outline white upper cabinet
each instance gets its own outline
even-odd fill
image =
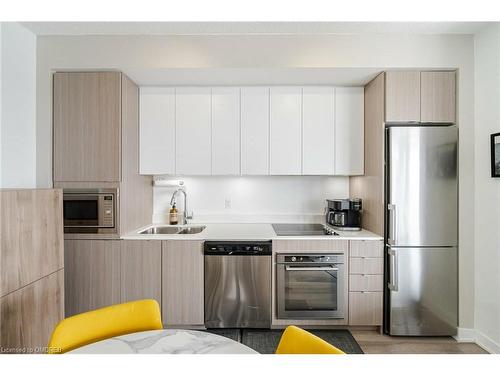
[[[202,87],[176,88],[176,173],[184,175],[211,175],[211,89]]]
[[[334,171],[335,175],[360,175],[364,174],[364,87],[343,87],[335,89],[335,144],[334,148],[335,152],[335,169]]]
[[[357,87],[306,86],[248,87],[218,87],[142,88],[140,100],[140,174],[195,175],[359,175],[364,174],[364,88]]]
[[[303,87],[302,112],[302,174],[307,175],[334,175],[334,150],[335,146],[334,137],[334,119],[334,98],[335,88],[331,87]]]
[[[214,175],[240,175],[240,89],[232,87],[218,87],[212,89],[212,168],[211,173]]]
[[[302,88],[298,87],[274,87],[270,89],[270,175],[300,175],[302,172],[302,99]]]
[[[245,87],[241,89],[241,175],[269,175],[269,87]]]
[[[155,174],[175,174],[175,88],[167,88],[143,87],[140,91],[140,174],[150,175]]]

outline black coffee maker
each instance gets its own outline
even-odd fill
[[[352,199],[337,199],[327,200],[326,222],[338,230],[361,230],[361,222],[362,200],[358,198]]]

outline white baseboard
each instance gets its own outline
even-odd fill
[[[459,327],[457,331],[457,335],[454,337],[457,342],[466,343],[470,342],[475,343],[483,349],[492,354],[500,354],[500,344],[496,342],[487,336],[480,332],[474,329],[466,328],[461,328]]]
[[[492,354],[500,354],[500,344],[498,343],[497,343],[487,336],[480,332],[476,331],[476,344],[478,345],[485,350]]]
[[[476,342],[476,333],[474,329],[468,328],[462,328],[458,327],[457,334],[454,338],[457,342],[467,343],[468,342]]]

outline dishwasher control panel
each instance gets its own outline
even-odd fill
[[[204,255],[209,255],[271,255],[272,251],[272,245],[271,241],[253,241],[249,242],[235,241],[206,241],[204,245]]]

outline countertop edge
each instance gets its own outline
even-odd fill
[[[331,241],[346,240],[381,241],[384,238],[364,229],[362,231],[342,232],[337,236],[277,236],[270,223],[193,223],[188,226],[199,226],[203,225],[207,228],[202,232],[195,234],[139,234],[140,231],[147,229],[154,225],[168,225],[162,224],[152,224],[139,228],[120,237],[123,240],[165,240],[184,241],[188,240],[197,241],[257,241],[308,240],[316,241],[325,240]],[[239,234],[234,231],[230,234],[230,228],[226,229],[229,234],[220,234],[222,228],[219,228],[219,233],[213,233],[215,226],[259,226],[268,228],[254,232],[255,234]]]

